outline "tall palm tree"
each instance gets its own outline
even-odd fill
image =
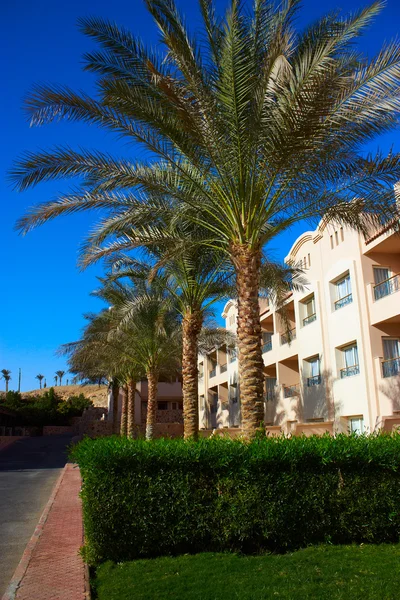
[[[121,222],[115,211],[138,207],[157,194],[173,200],[181,222],[194,222],[209,230],[207,246],[223,248],[235,269],[238,304],[238,345],[243,428],[253,436],[263,416],[263,387],[261,337],[258,296],[262,252],[275,237],[299,221],[323,219],[352,227],[364,233],[373,226],[390,222],[398,213],[393,185],[400,179],[400,155],[363,155],[363,145],[397,125],[399,108],[400,44],[387,44],[373,60],[362,56],[353,43],[384,6],[380,0],[348,17],[325,16],[303,31],[296,30],[295,19],[300,0],[288,0],[283,3],[255,0],[252,14],[240,0],[232,0],[224,18],[217,18],[212,0],[199,0],[204,29],[197,38],[189,34],[173,0],[147,0],[146,4],[160,32],[162,44],[157,51],[150,50],[127,31],[99,18],[81,19],[82,32],[95,39],[102,49],[85,55],[86,69],[98,75],[97,99],[60,86],[38,86],[26,102],[34,126],[64,118],[95,124],[141,144],[154,158],[147,163],[114,158],[108,154],[58,147],[47,152],[29,153],[17,163],[11,175],[20,191],[41,181],[63,177],[81,177],[83,189],[69,193],[52,202],[34,208],[18,224],[23,232],[63,213],[94,208],[110,211],[113,223]]]
[[[118,231],[118,236],[112,245],[111,260],[113,279],[149,273],[149,267],[129,256],[116,254],[118,248],[128,249],[128,239],[134,247],[141,243],[146,232],[147,247],[152,259],[156,261],[150,273],[162,272],[164,284],[174,301],[182,320],[182,384],[184,419],[184,436],[197,438],[199,426],[198,405],[198,361],[199,339],[203,326],[212,305],[232,290],[232,270],[226,262],[225,255],[212,248],[205,247],[201,244],[205,232],[196,227],[186,228],[184,232],[180,231],[179,224],[167,222],[171,215],[166,216],[165,211],[158,210],[158,221],[150,208],[145,224],[135,231],[131,222],[126,229]],[[189,242],[185,239],[184,234],[189,238]],[[143,223],[143,211],[140,219]]]
[[[58,376],[59,380],[59,384],[61,387],[62,383],[62,379],[65,373],[66,372],[62,370],[58,370],[57,372],[56,370],[56,375]]]
[[[43,380],[45,376],[41,374],[38,374],[35,378],[39,380],[40,389],[42,389],[42,380]]]
[[[157,388],[160,376],[165,376],[173,379],[179,374],[181,363],[181,327],[177,312],[165,287],[164,278],[156,277],[149,283],[148,278],[143,277],[131,278],[130,284],[103,280],[103,286],[95,293],[113,307],[110,311],[119,322],[111,338],[119,341],[126,340],[133,355],[136,369],[145,373],[148,384],[147,416],[146,425],[146,439],[153,439],[156,420]]]
[[[56,375],[55,374],[54,379],[55,384],[57,387],[58,381],[58,376]]]
[[[111,340],[110,335],[115,327],[115,315],[108,310],[104,310],[97,314],[85,315],[87,322],[81,339],[76,342],[65,344],[58,351],[60,355],[68,355],[68,363],[70,372],[74,374],[76,380],[86,381],[90,382],[95,380],[106,379],[110,382],[113,412],[112,417],[113,433],[117,435],[120,431],[118,424],[118,402],[120,389],[125,383],[124,371],[132,365],[132,358],[129,352],[129,344],[125,341]]]
[[[5,380],[6,391],[5,389],[6,394],[8,393],[9,383],[9,382],[11,379],[11,371],[6,369],[2,369],[1,372],[1,378]]]

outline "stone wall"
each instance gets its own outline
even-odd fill
[[[71,426],[44,426],[43,429],[43,436],[58,435],[74,434],[76,430],[75,427]]]
[[[179,409],[172,410],[172,409],[166,410],[156,410],[156,423],[176,423],[183,424],[183,411]],[[142,407],[141,416],[141,420],[142,424],[146,423],[147,413],[147,408]]]
[[[174,438],[179,437],[183,437],[183,424],[179,423],[156,423],[154,430],[154,438],[167,437]],[[140,426],[140,433],[143,437],[145,434],[145,425]],[[165,410],[161,412],[166,412]]]

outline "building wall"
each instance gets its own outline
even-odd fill
[[[362,418],[364,430],[373,431],[389,418],[395,419],[396,411],[400,411],[400,361],[389,361],[390,365],[383,366],[383,337],[400,337],[400,275],[400,236],[392,231],[378,232],[368,240],[350,229],[321,225],[318,230],[301,235],[289,251],[286,262],[293,262],[304,269],[305,287],[288,295],[286,306],[292,333],[290,343],[285,339],[287,332],[280,316],[266,298],[260,300],[260,312],[263,331],[263,344],[264,374],[269,383],[265,385],[265,422],[272,431],[298,432],[313,431],[314,425],[321,430],[347,431],[351,419]],[[205,429],[235,427],[240,426],[240,398],[236,402],[236,393],[238,376],[237,361],[226,348],[214,349],[206,356],[199,357],[199,367],[205,373],[199,380],[200,414],[200,427]],[[224,308],[223,316],[228,330],[236,331],[237,307],[234,301],[229,301]],[[358,363],[354,368],[345,368],[343,348],[353,343],[357,343]],[[347,273],[351,278],[351,295],[337,303],[337,283]],[[389,268],[391,280],[375,291],[374,267]],[[320,360],[319,377],[311,377],[311,362],[317,355]],[[313,294],[314,305],[305,306]]]

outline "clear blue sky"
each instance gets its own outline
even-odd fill
[[[44,184],[24,193],[17,193],[10,188],[5,175],[13,159],[24,150],[33,150],[57,144],[112,150],[126,154],[127,148],[119,145],[111,136],[91,127],[65,122],[31,130],[21,109],[23,98],[35,82],[60,83],[89,92],[93,90],[93,77],[81,69],[83,52],[94,46],[77,31],[76,22],[79,16],[103,16],[122,24],[151,43],[157,43],[157,32],[141,0],[71,0],[64,2],[49,0],[17,0],[0,3],[3,85],[0,99],[2,124],[0,191],[2,200],[0,257],[1,281],[0,369],[6,368],[12,371],[12,387],[17,387],[18,367],[22,368],[22,390],[37,388],[36,373],[46,374],[48,385],[53,382],[54,372],[65,367],[65,361],[53,355],[60,344],[77,339],[83,324],[82,313],[100,309],[100,302],[88,295],[97,286],[96,275],[102,274],[100,266],[81,272],[76,269],[78,247],[97,215],[91,213],[55,220],[22,238],[14,230],[14,224],[29,206],[52,198],[55,193],[65,190],[68,186],[62,182]],[[400,0],[389,0],[387,8],[360,43],[369,55],[377,52],[383,41],[397,36],[400,19]],[[357,0],[304,0],[300,23],[304,24],[333,9],[355,10],[365,4]],[[274,249],[276,258],[283,258],[304,225],[282,237]],[[196,0],[177,0],[186,12],[187,20],[195,26],[198,17]],[[380,140],[380,146],[386,151],[392,144],[398,152],[400,139],[398,131]],[[225,7],[228,0],[217,0],[217,7]]]

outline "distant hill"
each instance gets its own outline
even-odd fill
[[[68,399],[70,396],[82,394],[93,402],[94,406],[101,407],[107,407],[107,403],[108,389],[106,385],[64,385],[60,386],[49,386],[46,389],[53,387],[56,393],[64,400]],[[38,389],[26,392],[22,392],[22,397],[30,397],[40,395],[46,390],[42,387],[42,390]]]

